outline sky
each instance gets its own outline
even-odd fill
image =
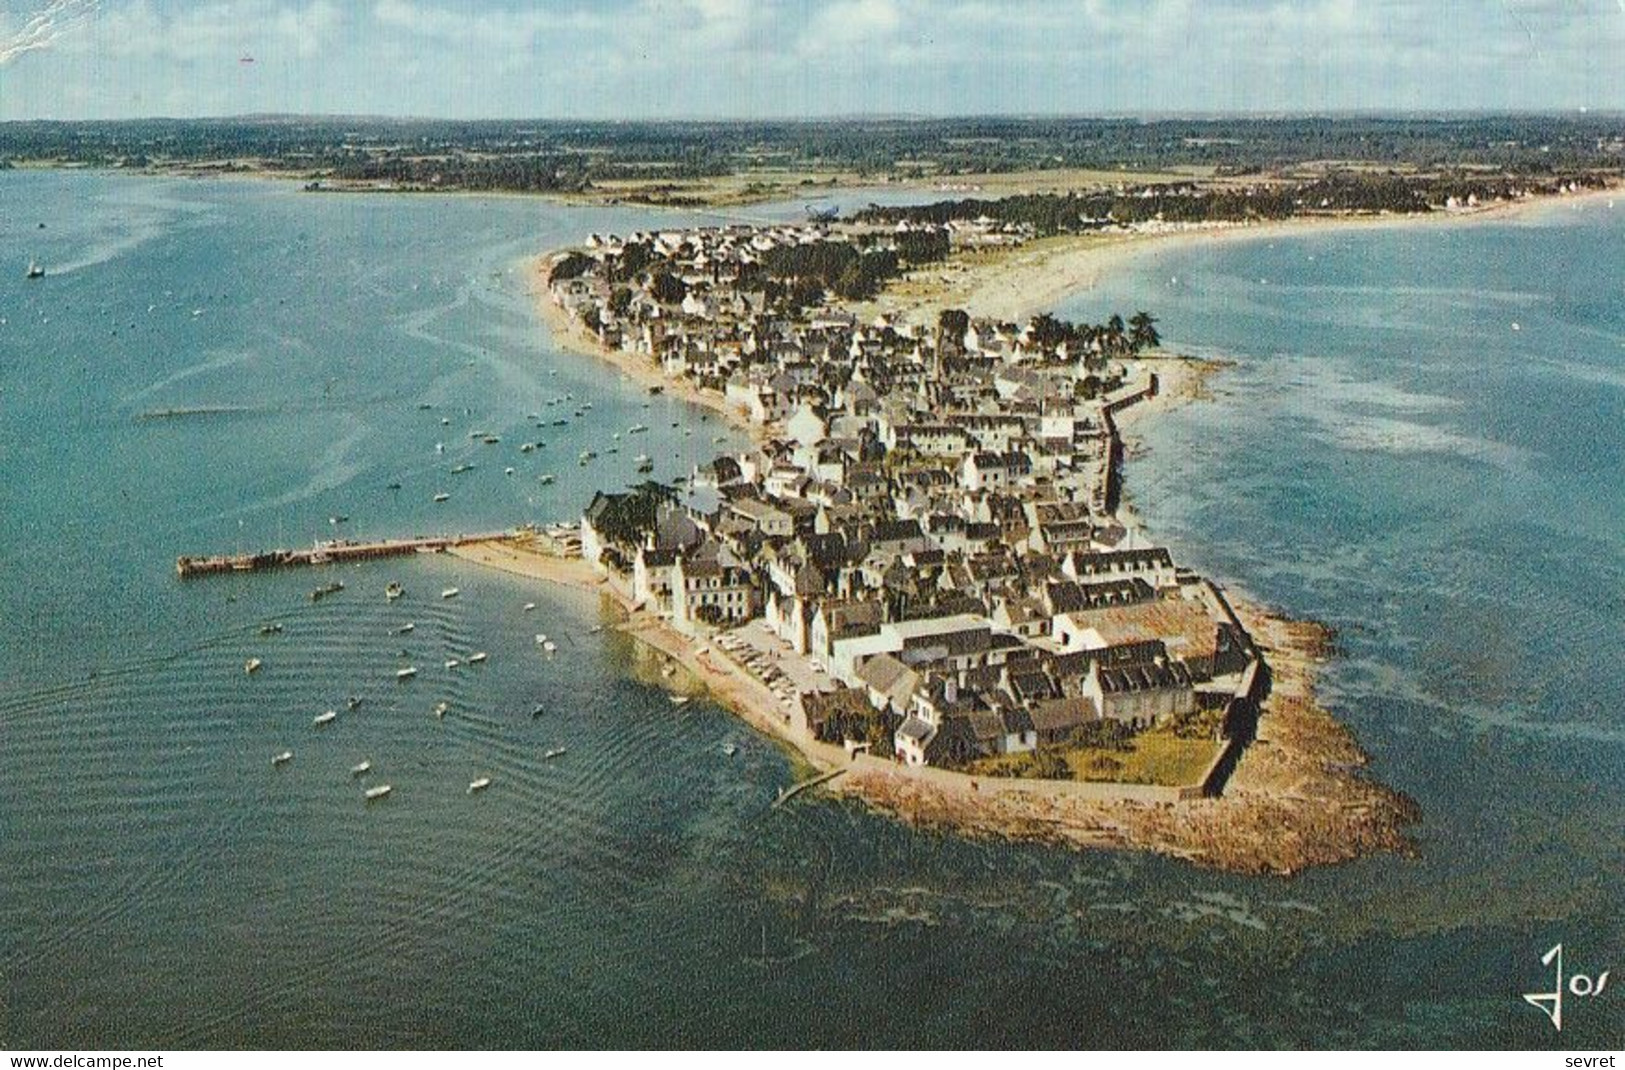
[[[609,119],[834,117],[858,115],[1050,115],[1625,109],[1625,0],[755,0],[129,0],[0,0],[0,120],[231,115],[265,113]]]

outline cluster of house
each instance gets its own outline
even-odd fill
[[[895,756],[908,763],[958,765],[981,757],[1065,744],[1089,723],[1110,720],[1138,727],[1228,704],[1258,654],[1218,590],[1119,523],[1115,515],[1120,446],[1112,414],[1156,392],[1156,376],[1129,361],[1036,328],[945,313],[936,324],[861,323],[829,305],[786,313],[738,265],[778,241],[829,240],[822,229],[736,228],[648,235],[660,269],[685,281],[682,301],[662,301],[636,278],[620,312],[608,308],[618,240],[594,243],[595,269],[554,284],[554,296],[610,344],[645,353],[669,372],[712,387],[763,429],[755,449],[713,459],[676,487],[596,494],[581,520],[581,552],[632,600],[695,636],[759,620],[787,658],[804,658],[829,685],[805,693],[785,717],[791,728],[837,743],[857,725],[878,725]]]

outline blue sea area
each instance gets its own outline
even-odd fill
[[[713,416],[554,346],[535,312],[528,258],[598,232],[722,222],[724,217],[504,198],[304,194],[294,184],[0,172],[0,1047],[1143,1046],[1617,1047],[1625,1006],[1615,992],[1567,1002],[1562,1035],[1521,995],[1551,988],[1539,956],[1561,940],[1571,974],[1624,966],[1625,758],[1625,215],[1597,199],[1500,221],[1147,248],[1058,312],[1091,318],[1149,308],[1172,348],[1229,361],[1206,401],[1139,422],[1127,482],[1134,505],[1181,559],[1291,614],[1335,626],[1340,654],[1322,677],[1322,696],[1373,756],[1370,774],[1418,800],[1417,858],[1377,857],[1288,879],[1230,876],[1128,850],[1082,852],[921,832],[842,800],[770,806],[796,774],[789,756],[712,703],[670,704],[632,642],[602,629],[596,600],[434,555],[317,571],[178,579],[176,555],[574,519],[596,490],[632,483],[640,451],[667,480],[744,439]],[[789,204],[751,210],[753,219],[800,217]],[[346,589],[315,602],[310,590],[335,577]],[[393,794],[368,806],[362,786],[385,782]]]

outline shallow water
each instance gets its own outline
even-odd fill
[[[671,707],[628,641],[597,632],[593,600],[436,557],[342,569],[346,590],[313,604],[318,571],[177,581],[175,555],[356,536],[478,529],[574,517],[596,488],[634,479],[632,454],[646,451],[666,478],[711,455],[716,420],[551,347],[529,304],[521,258],[590,233],[700,218],[497,199],[301,195],[288,185],[0,173],[0,360],[0,897],[0,1043],[10,1046],[1049,1045],[1549,1045],[1550,1025],[1516,996],[1539,985],[1538,955],[1560,938],[1579,969],[1619,955],[1620,867],[1620,589],[1621,232],[1612,217],[1427,232],[1372,232],[1143,257],[1078,305],[1152,308],[1174,341],[1238,357],[1217,404],[1184,408],[1145,430],[1149,453],[1129,470],[1138,506],[1187,558],[1289,609],[1338,624],[1349,656],[1329,675],[1329,694],[1375,757],[1375,773],[1423,802],[1422,860],[1376,859],[1288,882],[1222,876],[1135,854],[1066,852],[915,833],[844,802],[769,807],[794,772],[780,751],[707,702]],[[1619,1002],[1604,999],[1566,1011],[1565,1043],[1619,1037]],[[636,422],[652,427],[583,469],[575,457]],[[393,795],[368,806],[349,767],[365,758]],[[155,420],[141,413],[196,406],[227,411]],[[30,254],[52,272],[38,283],[20,277]],[[537,652],[536,631],[561,643],[555,658]],[[484,666],[442,667],[481,649]]]

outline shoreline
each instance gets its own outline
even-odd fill
[[[1569,194],[1536,196],[1474,208],[1423,214],[1303,216],[1252,223],[1210,223],[1165,230],[1144,230],[1126,234],[1065,235],[1042,239],[991,258],[985,263],[958,266],[959,279],[925,283],[924,294],[883,294],[863,307],[876,311],[933,315],[945,307],[975,309],[977,314],[1016,322],[1053,309],[1060,302],[1095,289],[1108,272],[1119,268],[1128,258],[1222,242],[1259,241],[1371,229],[1466,226],[1517,220],[1542,212],[1612,201],[1625,194],[1625,186]],[[937,273],[937,264],[921,269],[921,274]]]
[[[703,642],[689,639],[616,596],[629,618],[620,628],[691,669],[717,701],[821,771],[846,770],[827,788],[914,825],[1010,839],[1150,851],[1227,871],[1283,875],[1381,852],[1414,857],[1417,848],[1406,830],[1421,818],[1415,802],[1365,775],[1370,760],[1349,729],[1316,701],[1316,675],[1332,654],[1331,634],[1323,625],[1277,612],[1232,589],[1225,597],[1265,655],[1271,681],[1254,737],[1241,751],[1220,795],[1171,802],[1091,798],[1082,781],[992,780],[935,768],[909,769],[868,756],[851,761],[840,748],[798,738],[770,713],[776,702],[764,687]],[[1456,225],[1496,221],[1616,196],[1611,189],[1434,215],[1297,219],[1245,226],[1210,226],[1097,240],[1079,236],[1022,260],[1022,252],[963,268],[968,284],[962,304],[945,292],[939,305],[1018,319],[1094,287],[1105,272],[1152,250],[1229,240],[1262,240],[1349,228]],[[772,429],[752,424],[714,393],[671,378],[641,355],[605,348],[548,295],[545,273],[562,249],[526,261],[537,310],[560,348],[607,362],[632,381],[663,390],[717,413],[759,443]],[[1117,420],[1123,435],[1154,414],[1210,397],[1209,382],[1230,364],[1160,353],[1138,359],[1159,376],[1159,396],[1124,410]],[[884,292],[873,308],[919,314],[921,301],[890,300]],[[1147,527],[1131,503],[1119,506],[1119,520],[1144,535]]]
[[[709,410],[719,415],[733,428],[744,432],[758,445],[766,436],[767,428],[751,424],[719,394],[684,380],[670,377],[641,354],[607,347],[589,333],[583,324],[550,298],[547,286],[547,277],[553,263],[569,250],[557,249],[522,260],[522,268],[528,280],[527,289],[533,300],[533,306],[546,326],[551,340],[564,351],[594,358],[614,368],[626,379],[647,389],[659,388],[663,394]]]

